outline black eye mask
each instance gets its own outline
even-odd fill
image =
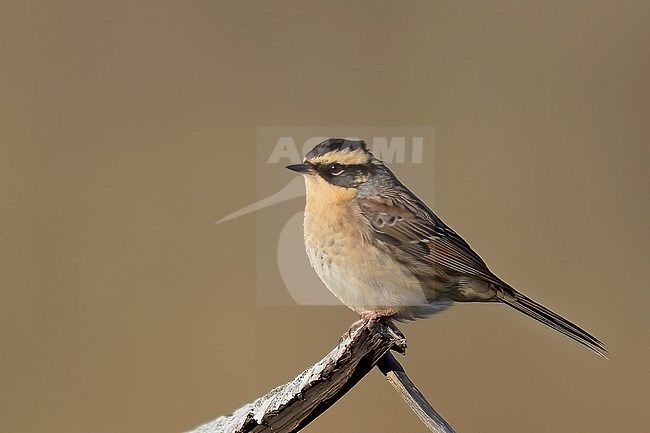
[[[317,173],[328,182],[333,185],[349,188],[354,188],[358,186],[366,180],[370,169],[368,165],[364,164],[346,165],[336,163],[332,164],[320,164],[316,166]]]

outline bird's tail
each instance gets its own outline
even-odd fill
[[[530,317],[571,338],[605,359],[609,359],[607,355],[607,350],[603,343],[584,330],[540,304],[527,297],[513,288],[507,286],[497,288],[497,299]]]

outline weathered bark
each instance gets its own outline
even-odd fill
[[[223,416],[196,428],[188,433],[232,433],[255,432],[289,433],[298,431],[330,407],[354,386],[378,363],[390,382],[432,432],[453,433],[453,431],[426,401],[408,378],[399,364],[389,352],[392,349],[404,353],[406,348],[406,340],[396,327],[387,325],[380,321],[370,320],[347,332],[336,347],[320,361],[307,369],[290,382],[275,389],[251,403],[245,405],[228,416]]]

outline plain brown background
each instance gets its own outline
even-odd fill
[[[403,363],[423,392],[459,432],[580,432],[641,431],[647,427],[649,345],[648,280],[648,13],[647,1],[297,2],[137,1],[133,2],[1,1],[0,6],[0,208],[0,431],[8,433],[57,432],[180,432],[232,410],[288,380],[326,353],[356,316],[344,307],[257,307],[255,299],[255,215],[216,227],[213,221],[255,200],[255,137],[259,125],[433,125],[436,129],[436,211],[471,243],[497,273],[528,294],[587,328],[609,345],[613,360],[607,362],[504,306],[462,305],[430,320],[401,326],[411,345]],[[377,371],[372,373],[337,404],[307,428],[305,432],[426,431]]]

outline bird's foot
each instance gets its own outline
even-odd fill
[[[376,310],[364,311],[360,313],[360,319],[353,323],[350,327],[346,333],[347,336],[355,331],[367,322],[374,321],[380,321],[390,327],[393,328],[391,317],[397,313],[393,310],[384,309],[386,310]]]
[[[394,349],[398,352],[404,354],[406,350],[406,338],[404,335],[394,323],[393,318],[397,313],[394,310],[386,309],[384,310],[378,310],[362,312],[360,321],[363,323],[365,321],[378,321],[385,325],[395,338],[396,336],[396,343]]]
[[[350,335],[367,323],[372,321],[379,322],[387,327],[391,333],[395,336],[397,341],[396,346],[394,349],[401,353],[405,353],[406,347],[406,338],[393,322],[392,317],[396,315],[396,311],[389,309],[377,310],[363,311],[360,315],[360,319],[353,323],[347,331],[343,335],[341,338],[341,342],[342,342],[350,337]]]

